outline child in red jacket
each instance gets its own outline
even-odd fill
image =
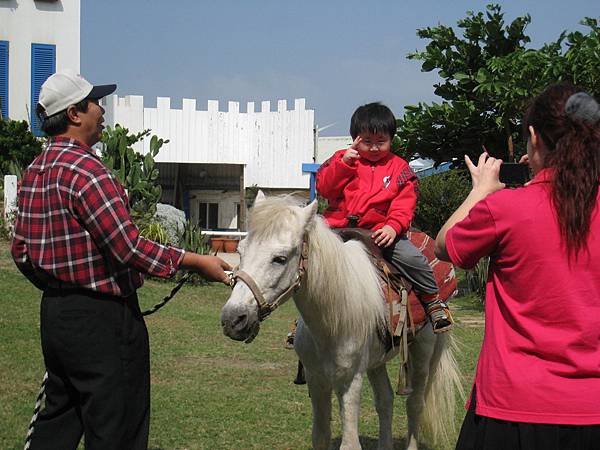
[[[438,333],[447,331],[453,323],[447,305],[438,298],[438,288],[427,260],[406,236],[416,208],[417,196],[417,178],[405,160],[391,153],[391,143],[396,131],[396,119],[389,108],[379,103],[371,103],[359,107],[352,116],[350,130],[353,142],[350,148],[338,151],[321,166],[317,174],[316,188],[320,195],[328,200],[329,207],[324,211],[324,217],[332,228],[356,226],[373,230],[372,238],[382,250],[385,258],[393,264],[409,280],[428,313],[434,332]]]

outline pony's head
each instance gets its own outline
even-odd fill
[[[258,333],[260,321],[264,318],[265,310],[269,311],[286,300],[293,289],[299,284],[304,240],[313,225],[317,210],[316,200],[306,207],[295,204],[289,196],[267,198],[259,191],[249,218],[248,235],[239,243],[240,264],[237,270],[236,282],[230,297],[222,309],[221,320],[224,334],[235,340],[250,342]],[[260,302],[265,308],[259,307]]]

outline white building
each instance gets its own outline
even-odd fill
[[[0,97],[2,117],[8,117],[14,120],[27,120],[33,127],[34,132],[38,132],[37,120],[34,113],[42,83],[53,73],[64,68],[71,68],[79,73],[80,67],[80,0],[0,0]]]
[[[353,141],[351,136],[319,136],[317,145],[315,158],[315,162],[320,164],[324,162],[329,158],[337,151],[341,149],[347,148],[351,146]]]
[[[182,109],[171,109],[169,98],[157,98],[156,107],[144,107],[144,99],[140,96],[119,97],[114,95],[102,100],[105,111],[105,124],[113,126],[118,123],[134,134],[146,129],[159,137],[170,141],[162,147],[156,158],[160,176],[159,181],[163,189],[163,201],[184,210],[189,218],[203,228],[213,230],[236,230],[245,228],[246,201],[252,199],[257,187],[268,193],[300,193],[308,198],[310,175],[302,172],[302,164],[314,162],[314,111],[305,108],[305,99],[295,99],[293,107],[288,108],[286,100],[278,100],[276,109],[272,110],[270,101],[262,101],[259,108],[251,101],[242,113],[238,102],[229,102],[226,111],[220,111],[218,101],[209,101],[206,110],[198,109],[194,99],[183,99]],[[135,150],[144,153],[149,152],[150,138],[136,144]]]

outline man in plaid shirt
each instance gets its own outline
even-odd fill
[[[50,136],[48,146],[25,171],[18,199],[19,209],[12,248],[13,259],[22,273],[43,292],[40,323],[42,348],[49,377],[46,387],[46,404],[36,423],[30,449],[76,449],[83,433],[87,449],[147,449],[150,403],[149,351],[147,331],[138,304],[136,290],[143,284],[143,273],[166,278],[173,276],[179,268],[195,271],[213,281],[228,282],[228,264],[215,256],[202,256],[170,246],[164,246],[141,237],[129,214],[127,195],[123,188],[90,147],[99,141],[103,127],[103,109],[97,100],[115,91],[116,85],[93,86],[82,77],[71,70],[53,74],[42,86],[37,109],[44,132]]]

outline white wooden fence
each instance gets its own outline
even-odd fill
[[[208,101],[207,111],[196,110],[196,100],[183,99],[182,109],[171,109],[170,98],[158,97],[156,108],[144,107],[143,96],[128,96],[120,98],[114,95],[104,99],[105,123],[112,126],[119,124],[134,132],[151,129],[152,133],[171,141],[161,149],[156,159],[159,162],[190,163],[245,164],[244,179],[245,188],[254,185],[267,188],[309,189],[309,176],[301,171],[302,163],[313,162],[314,154],[314,111],[305,108],[305,99],[295,99],[293,109],[288,110],[286,100],[278,100],[276,111],[271,111],[270,101],[262,101],[258,112],[253,102],[247,103],[246,112],[240,112],[239,103],[230,101],[226,112],[220,111],[218,101]],[[135,149],[146,153],[149,149],[149,138]]]

